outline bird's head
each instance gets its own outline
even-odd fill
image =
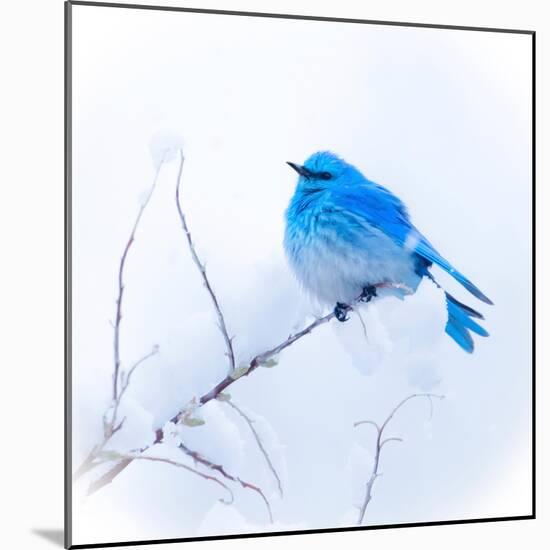
[[[318,190],[326,189],[338,184],[338,183],[344,175],[354,168],[332,152],[328,151],[321,151],[313,154],[307,159],[303,165],[296,164],[290,161],[286,163],[299,174],[298,187],[307,190],[313,189]]]

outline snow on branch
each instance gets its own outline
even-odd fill
[[[198,399],[198,403],[193,403],[193,408],[197,407],[201,407],[210,401],[217,398],[223,391],[238,380],[249,375],[262,365],[269,365],[279,353],[293,344],[319,327],[331,321],[336,317],[333,311],[326,315],[313,321],[303,329],[291,335],[277,345],[253,357],[248,364],[243,367],[239,367],[225,377],[212,388]],[[127,466],[131,463],[131,459],[123,465],[118,464],[106,473],[101,479],[101,484],[96,487],[96,491],[108,484]],[[189,415],[189,404],[187,404],[169,419],[168,423],[177,424],[182,423]],[[155,430],[155,438],[152,444],[157,444],[162,442],[164,437],[164,428],[160,427]],[[359,296],[351,305],[347,306],[347,311],[352,311],[354,306],[361,302],[362,296]],[[389,283],[382,283],[375,285],[378,288],[387,288]]]
[[[280,343],[254,356],[242,366],[237,367],[233,345],[220,304],[208,277],[204,266],[197,253],[180,199],[181,182],[184,160],[182,149],[174,146],[157,159],[155,176],[152,185],[140,207],[119,263],[118,274],[118,293],[116,303],[116,315],[114,325],[114,368],[112,394],[113,398],[112,405],[103,416],[104,430],[103,441],[94,447],[73,476],[76,480],[101,463],[116,462],[113,466],[89,485],[88,494],[92,494],[109,484],[127,467],[135,460],[144,460],[161,462],[185,469],[221,486],[230,493],[230,500],[221,500],[227,503],[233,502],[233,493],[227,483],[213,475],[206,474],[187,465],[170,459],[145,455],[145,451],[164,441],[167,428],[181,424],[193,426],[200,420],[193,416],[198,409],[214,399],[226,402],[245,420],[266,463],[277,483],[279,493],[283,494],[282,483],[267,451],[251,419],[222,392],[238,380],[249,375],[261,366],[271,367],[277,364],[277,358],[280,353],[321,326],[332,321],[336,315],[334,311],[314,320],[302,329],[291,334]],[[151,443],[139,449],[123,453],[104,449],[107,443],[115,433],[121,429],[125,419],[118,420],[118,412],[121,399],[129,386],[134,370],[159,351],[157,345],[125,371],[121,368],[120,345],[120,332],[124,291],[124,271],[128,255],[144,212],[155,190],[161,166],[166,161],[175,157],[179,152],[179,164],[175,196],[178,215],[187,241],[192,259],[199,272],[217,317],[217,325],[224,340],[230,371],[208,391],[180,408],[163,426],[156,429]],[[179,448],[196,462],[227,480],[240,484],[244,488],[255,491],[264,501],[271,523],[273,518],[270,504],[263,491],[257,486],[235,475],[228,473],[226,469],[187,447],[180,441]],[[375,426],[378,432],[375,468],[367,486],[367,496],[360,515],[361,523],[371,495],[372,486],[377,476],[380,452],[384,444],[399,439],[393,438],[381,439],[384,429],[397,410],[415,394],[401,402],[392,412],[381,427],[370,421],[364,421],[355,424],[369,423]],[[344,314],[351,311],[364,300],[361,294],[350,304],[340,308]],[[372,286],[379,288],[394,287],[391,283],[383,282]],[[432,394],[417,394],[428,396]]]
[[[384,432],[389,423],[400,408],[413,398],[420,397],[424,397],[428,399],[430,404],[430,420],[433,412],[433,398],[441,399],[445,396],[428,393],[422,394],[412,394],[401,401],[391,412],[381,425],[371,420],[363,420],[354,423],[354,427],[365,424],[373,426],[377,433],[375,454],[373,466],[370,477],[366,484],[366,490],[365,497],[359,511],[357,525],[362,525],[367,508],[372,498],[372,489],[375,481],[381,474],[379,473],[380,457],[381,451],[384,445],[392,441],[399,442],[404,441],[398,437],[392,437],[384,438]]]

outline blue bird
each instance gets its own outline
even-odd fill
[[[436,284],[445,294],[448,317],[445,331],[466,352],[473,353],[474,343],[470,331],[484,337],[489,333],[473,319],[484,319],[480,313],[455,299],[437,283],[429,268],[435,264],[451,275],[474,296],[487,304],[492,304],[491,300],[435,250],[428,240],[415,228],[402,201],[387,189],[369,180],[355,167],[331,152],[325,151],[312,154],[303,165],[287,162],[299,175],[295,192],[286,211],[285,250],[289,263],[303,287],[321,302],[333,305],[336,318],[340,321],[346,321],[348,308],[358,297],[367,302],[375,296],[392,295],[403,299],[405,295],[416,291],[422,279],[426,277]]]

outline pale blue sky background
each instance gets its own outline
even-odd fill
[[[282,253],[283,213],[296,180],[284,161],[301,161],[316,149],[332,149],[400,196],[409,206],[414,222],[446,257],[485,291],[497,305],[482,308],[491,337],[480,342],[474,356],[466,356],[444,333],[443,300],[426,282],[415,296],[405,302],[387,301],[365,311],[370,341],[364,342],[358,322],[325,327],[285,352],[277,368],[256,373],[232,387],[234,400],[265,420],[264,435],[285,478],[285,498],[272,501],[278,529],[340,526],[354,521],[357,485],[368,478],[372,433],[352,429],[353,421],[365,418],[380,420],[406,394],[428,390],[447,395],[427,424],[429,406],[415,401],[394,424],[392,435],[404,436],[405,443],[387,450],[367,520],[374,524],[525,514],[530,512],[531,310],[530,37],[517,35],[78,7],[74,9],[73,189],[75,462],[99,439],[102,413],[108,403],[112,358],[112,331],[117,263],[141,199],[154,177],[148,144],[156,133],[171,130],[185,139],[184,205],[197,245],[224,308],[239,358],[243,360],[286,337],[304,307]],[[158,343],[162,353],[136,373],[130,392],[132,417],[118,444],[132,448],[150,440],[150,428],[161,423],[191,397],[210,388],[225,372],[226,364],[211,308],[185,244],[174,207],[175,164],[166,165],[128,261],[121,353],[129,364]],[[75,498],[74,543],[189,536],[270,529],[257,497],[240,491],[232,508],[217,505],[218,489],[168,466],[143,464],[131,467],[113,486],[89,500]],[[207,424],[188,433],[189,444],[274,491],[245,426],[219,403],[204,408]],[[457,297],[479,306],[450,282]]]

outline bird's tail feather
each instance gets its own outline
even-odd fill
[[[445,332],[455,340],[462,349],[471,354],[474,349],[474,341],[469,331],[473,332],[483,337],[490,336],[486,330],[473,320],[472,318],[483,319],[482,315],[472,308],[460,302],[450,295],[449,293],[445,292],[447,310],[448,312],[448,320],[446,325]]]

